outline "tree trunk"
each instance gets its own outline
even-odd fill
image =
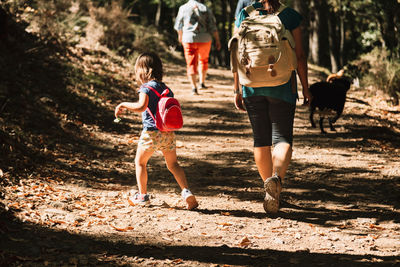
[[[223,66],[228,66],[229,62],[229,52],[227,49],[227,44],[229,40],[231,34],[227,31],[229,30],[226,26],[231,19],[230,20],[231,12],[229,2],[228,0],[223,0],[223,4],[226,8],[222,8],[222,19],[221,24],[223,25],[220,33],[221,39],[221,55],[223,62],[222,61]]]
[[[309,60],[312,62],[310,63],[319,64],[319,49],[318,32],[319,20],[320,20],[318,11],[316,6],[316,2],[315,0],[311,0],[310,3],[310,19],[309,26],[310,24],[309,33]]]
[[[340,37],[339,56],[339,63],[342,67],[344,63],[344,57],[345,51],[344,53],[345,35],[345,17],[342,4],[342,1],[340,0],[339,3],[339,8],[340,28]]]
[[[160,25],[161,12],[162,8],[162,0],[158,0],[157,9],[155,19],[155,26],[158,28]]]
[[[394,50],[397,48],[399,43],[396,37],[396,27],[395,22],[396,12],[399,13],[400,5],[396,0],[386,0],[384,6],[383,10],[385,15],[383,18],[383,22],[381,26],[382,32],[382,37],[385,43],[386,47],[390,52],[392,57],[396,52],[398,53],[399,52]]]
[[[336,38],[335,38],[337,35],[335,29],[336,28],[335,25],[334,13],[332,11],[330,14],[330,19],[328,20],[329,36],[329,50],[331,66],[331,72],[334,73],[338,72],[338,65],[336,49],[336,44],[335,42]]]
[[[302,35],[304,51],[308,59],[309,53],[309,36],[310,26],[309,3],[310,5],[309,0],[294,0],[294,1],[293,5],[295,10],[299,12],[302,15],[303,19],[301,23]]]

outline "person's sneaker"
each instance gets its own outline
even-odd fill
[[[128,200],[129,204],[133,206],[136,205],[145,205],[150,203],[150,199],[148,194],[144,194],[136,193],[133,197],[129,197]]]
[[[282,189],[281,180],[279,176],[275,174],[275,175],[267,179],[264,183],[264,187],[266,195],[265,194],[264,202],[263,206],[265,211],[268,213],[277,213],[279,209],[279,205],[280,193]]]
[[[185,188],[186,189],[183,189],[181,194],[183,198],[187,204],[187,208],[188,210],[192,210],[198,207],[198,203],[195,197],[191,192],[191,191]]]
[[[210,88],[208,87],[204,84],[204,83],[200,83],[200,90],[204,90]]]
[[[194,95],[198,95],[198,91],[197,88],[193,88],[192,91],[193,96]]]

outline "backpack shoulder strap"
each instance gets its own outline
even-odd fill
[[[153,88],[147,85],[144,85],[144,86],[152,91],[160,98],[162,95],[159,93]]]
[[[161,98],[161,96],[155,89],[150,86],[146,85],[144,85],[145,87],[149,89],[153,92],[160,98]],[[146,110],[150,115],[154,121],[155,123],[156,121],[155,115],[151,112],[151,111],[149,107],[147,107]]]
[[[162,92],[161,97],[166,97],[170,92],[170,90],[167,86],[166,89]]]
[[[253,5],[250,5],[244,8],[247,14],[251,17],[257,16],[259,13],[259,11],[254,8]]]
[[[159,98],[167,96],[170,92],[170,90],[166,85],[166,88],[161,94],[153,88],[151,86],[145,85],[144,86],[154,92]]]
[[[239,38],[238,34],[235,34],[229,41],[228,46],[230,53],[230,65],[232,73],[233,73],[237,72],[238,66],[237,52],[238,50],[238,42]]]
[[[281,3],[280,8],[278,10],[275,14],[277,15],[283,11],[283,10],[287,8],[287,6],[285,6],[285,5]]]
[[[249,5],[251,6],[248,6],[244,8],[247,14],[251,17],[257,16],[259,14],[259,10],[253,7],[253,5]],[[276,15],[277,15],[285,9],[286,9],[287,5],[286,7],[285,5],[281,3],[280,7],[277,12],[273,13]]]

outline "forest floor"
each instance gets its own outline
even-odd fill
[[[336,124],[337,131],[324,134],[310,127],[307,108],[298,104],[295,118],[293,159],[283,185],[281,208],[276,216],[268,217],[263,209],[263,187],[254,162],[252,151],[252,133],[246,113],[237,111],[233,104],[231,72],[227,70],[210,68],[207,83],[211,88],[200,91],[200,96],[192,96],[183,65],[166,65],[165,82],[172,88],[182,105],[185,125],[177,134],[177,153],[190,185],[200,204],[197,210],[187,212],[180,197],[180,190],[166,166],[160,153],[155,153],[148,166],[151,206],[130,206],[126,197],[136,188],[134,158],[141,126],[139,114],[125,114],[121,123],[113,124],[113,109],[118,102],[130,99],[129,93],[122,94],[114,93],[112,101],[105,101],[108,114],[102,126],[80,121],[70,121],[61,127],[68,136],[62,136],[44,151],[52,161],[35,160],[36,170],[17,181],[11,175],[12,169],[3,167],[0,176],[3,181],[0,203],[5,208],[0,217],[0,263],[6,266],[261,266],[288,265],[399,265],[400,259],[400,107],[389,107],[379,94],[372,94],[370,89],[353,88],[349,91],[344,113]],[[36,121],[44,130],[49,125]],[[312,74],[310,84],[319,78]],[[51,104],[51,99],[40,99]]]

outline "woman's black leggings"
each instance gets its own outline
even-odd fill
[[[293,129],[294,117],[296,105],[274,98],[263,96],[251,96],[244,99],[248,115],[252,126],[254,141],[254,147],[259,147],[275,145],[281,142],[289,143],[291,146],[293,141]]]

